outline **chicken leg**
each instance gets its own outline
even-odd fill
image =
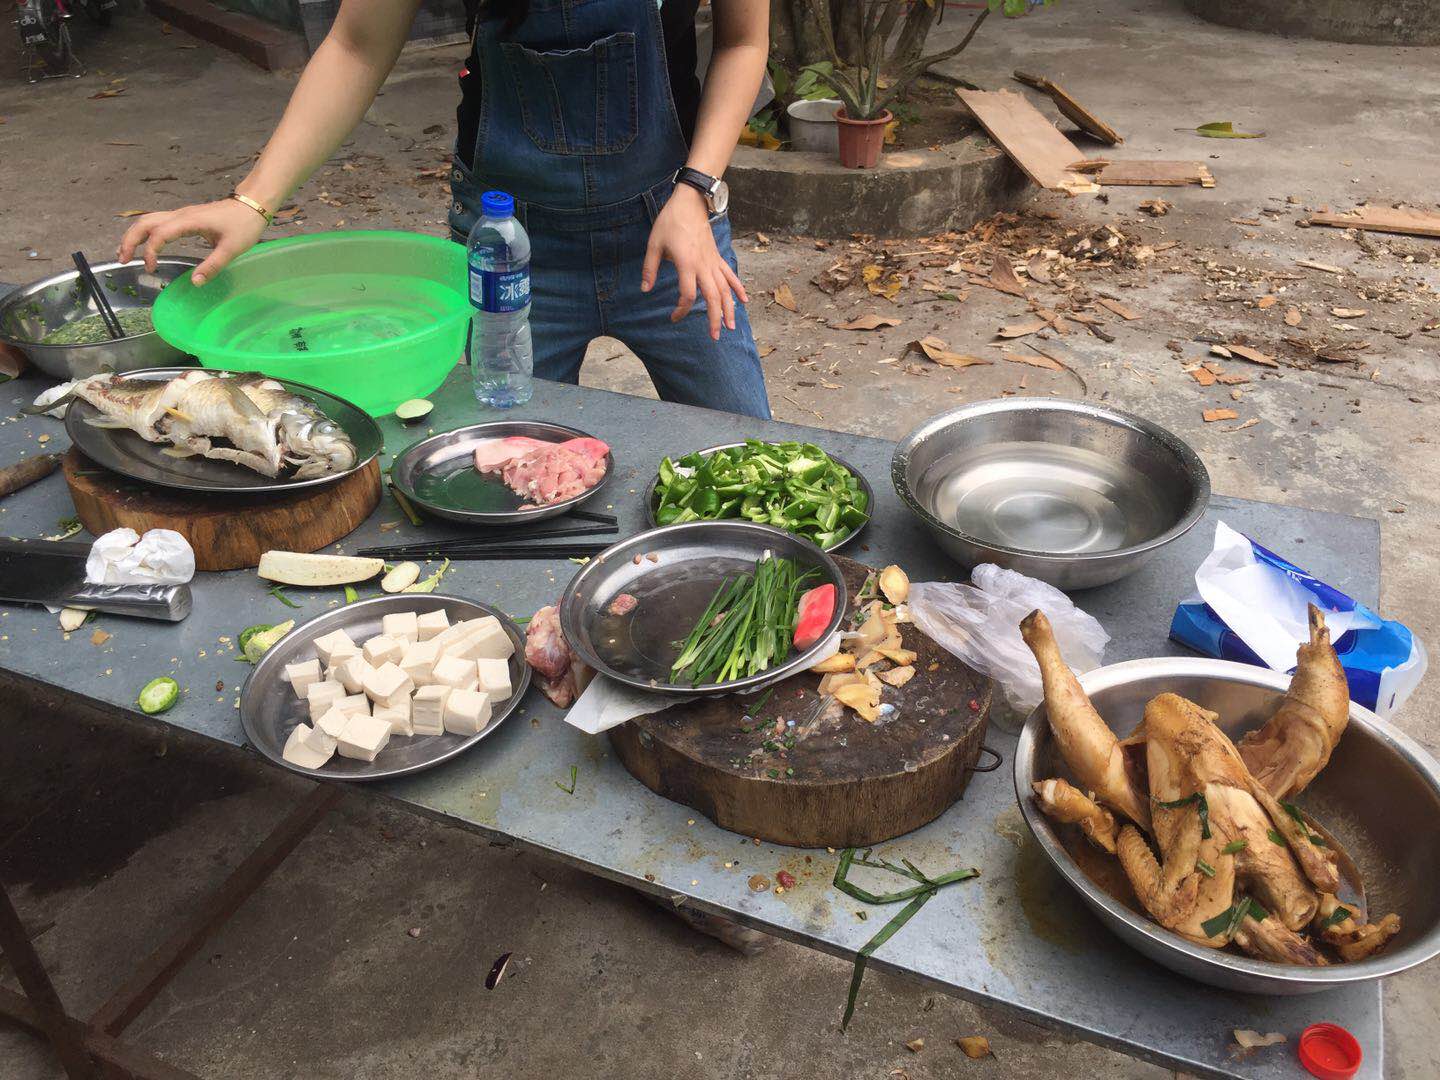
[[[1111,854],[1116,854],[1116,823],[1114,815],[1063,779],[1052,778],[1033,782],[1032,787],[1041,810],[1050,818],[1068,824],[1078,824],[1082,832],[1092,843]]]
[[[1326,765],[1345,728],[1349,717],[1349,691],[1345,673],[1331,643],[1322,611],[1312,604],[1309,608],[1310,641],[1298,647],[1297,667],[1285,697],[1275,713],[1263,727],[1246,735],[1238,749],[1251,773],[1275,798],[1284,799],[1302,791]]]
[[[1048,722],[1064,760],[1085,789],[1093,791],[1100,801],[1148,829],[1150,824],[1148,801],[1143,790],[1134,782],[1127,769],[1124,752],[1114,733],[1095,710],[1074,674],[1061,656],[1050,625],[1044,613],[1037,608],[1020,623],[1021,635],[1035,656],[1041,672]]]

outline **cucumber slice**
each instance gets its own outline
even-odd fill
[[[406,423],[412,423],[417,422],[429,414],[433,408],[433,403],[425,399],[410,399],[396,407],[395,414],[397,418]]]
[[[137,704],[144,713],[153,715],[167,711],[175,705],[178,700],[180,689],[175,679],[168,677],[154,678],[144,686],[137,697]]]

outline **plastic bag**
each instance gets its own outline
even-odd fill
[[[1025,716],[1043,700],[1039,666],[1019,633],[1019,623],[1035,608],[1043,610],[1052,625],[1061,653],[1078,675],[1098,666],[1109,636],[1097,620],[1075,606],[1063,592],[1046,583],[990,563],[974,567],[971,585],[935,582],[912,584],[908,600],[911,620],[932,640],[999,684],[1007,706]]]

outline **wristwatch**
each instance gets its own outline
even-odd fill
[[[723,213],[728,208],[728,185],[722,180],[689,167],[681,167],[672,178],[676,184],[684,183],[700,191],[705,198],[711,215]]]

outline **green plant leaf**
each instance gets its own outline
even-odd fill
[[[1199,136],[1211,138],[1244,139],[1254,139],[1266,137],[1264,132],[1254,133],[1249,133],[1236,130],[1231,121],[1213,122],[1200,125],[1195,130]]]

